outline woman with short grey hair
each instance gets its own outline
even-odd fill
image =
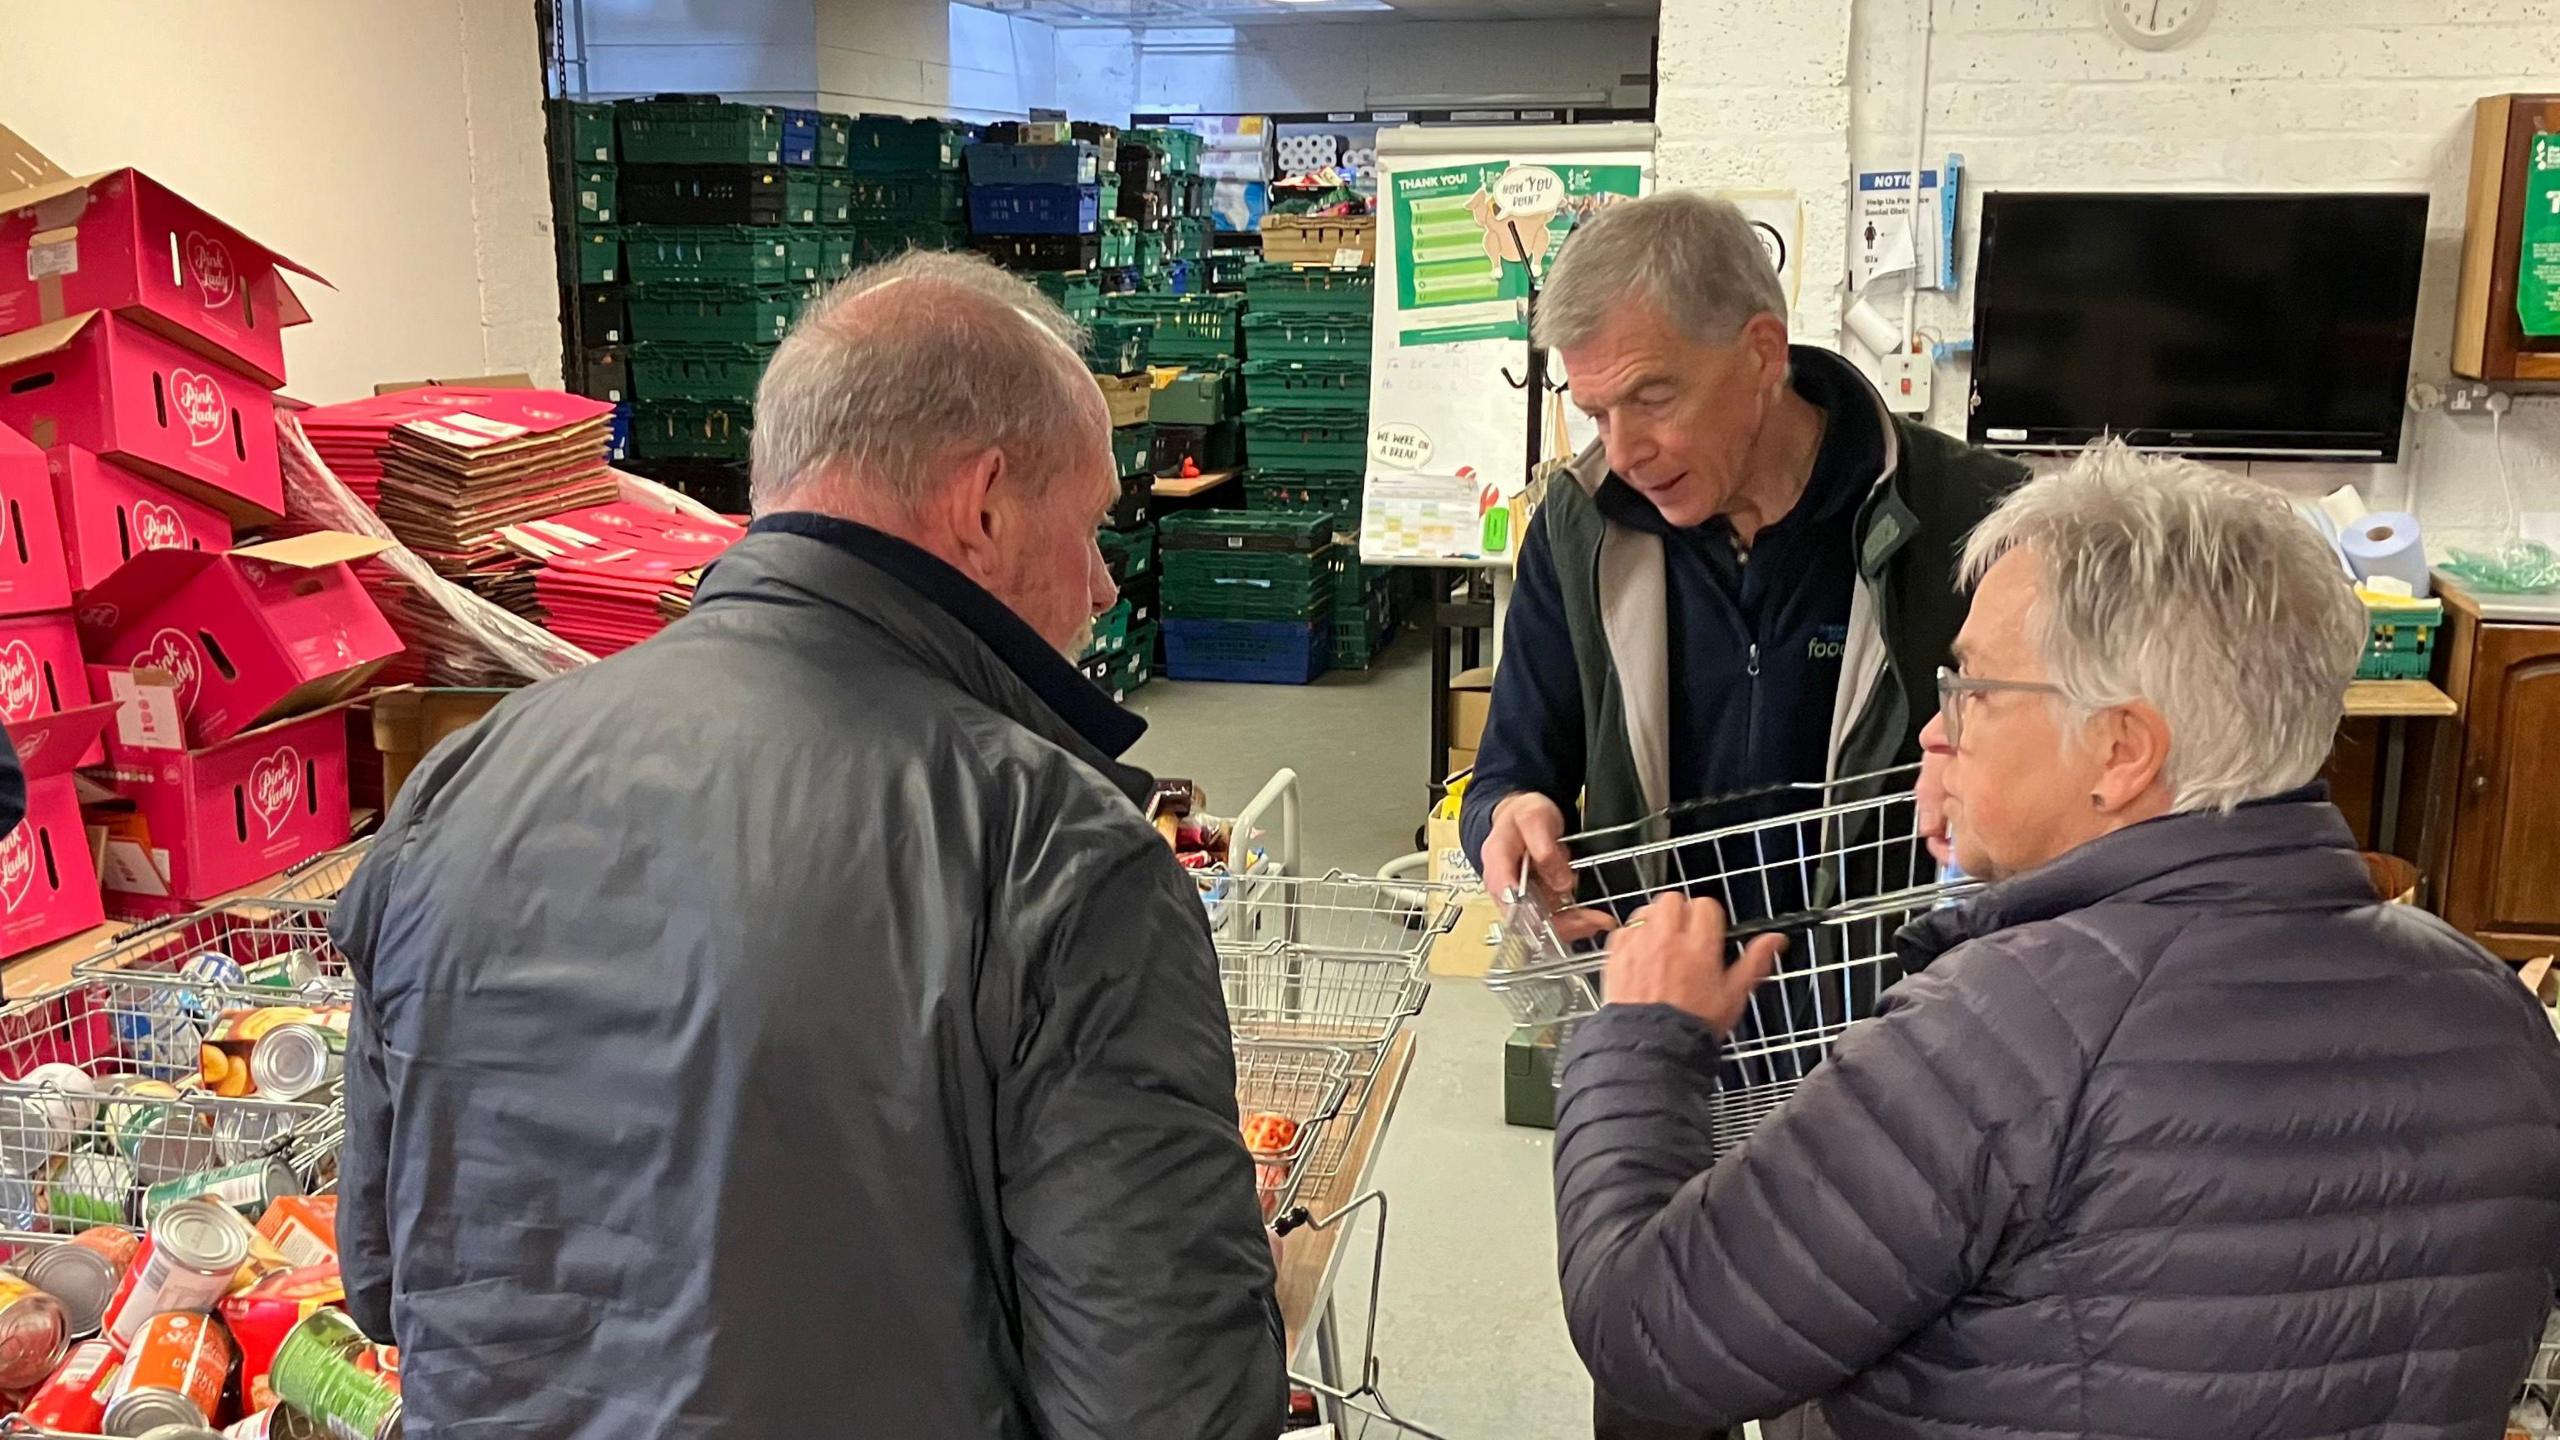
[[[1561,1263],[1570,1329],[1602,1392],[1666,1423],[1727,1426],[1813,1401],[1841,1437],[2497,1435],[2550,1306],[2560,1254],[2560,1042],[2506,967],[2431,915],[2377,899],[2349,828],[2317,784],[2363,639],[2363,615],[2321,540],[2271,491],[2190,463],[2148,460],[2111,447],[2019,488],[1970,538],[1963,571],[1976,592],[1925,739],[1944,782],[1956,858],[1990,887],[1905,929],[1899,947],[1915,973],[1747,1141],[1720,1155],[1710,1141],[1719,1050],[1775,952],[1762,941],[1728,964],[1722,919],[1710,901],[1658,900],[1612,946],[1603,1011],[1580,1027],[1564,1062],[1556,1151]]]

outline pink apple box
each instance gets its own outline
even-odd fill
[[[0,615],[67,609],[70,602],[70,589],[56,507],[42,452],[14,432],[0,426]],[[31,486],[31,477],[43,478],[41,486]]]
[[[389,548],[386,540],[333,532],[314,532],[219,554],[179,549],[152,550],[136,556],[83,598],[77,612],[82,645],[91,663],[121,668],[157,667],[172,676],[188,744],[201,748],[350,695],[403,646],[354,573],[351,564]]]
[[[82,752],[94,748],[99,733],[115,714],[116,706],[101,703],[7,725],[27,780],[27,812],[24,821],[0,840],[0,956],[13,956],[101,924],[105,914],[73,774]]]
[[[327,284],[318,275],[259,244],[137,170],[125,169],[74,178],[54,178],[0,196],[0,335],[25,330],[92,310],[116,311],[273,388],[285,382],[282,331],[310,317],[283,277],[287,270]]]
[[[115,722],[106,733],[107,784],[134,804],[134,813],[110,822],[102,876],[109,904],[119,916],[149,916],[191,908],[346,842],[350,832],[345,708],[354,700],[264,726],[202,748],[186,748],[176,679],[162,670],[93,667],[95,687],[114,701]]]
[[[159,548],[221,552],[230,549],[234,533],[227,517],[219,510],[73,445],[42,452],[50,474],[54,506],[61,526],[69,589],[86,592],[101,584],[134,555]]]
[[[0,422],[41,447],[71,444],[122,461],[251,523],[282,515],[283,497],[272,396],[260,382],[206,359],[116,315],[93,311],[0,338]]]
[[[89,705],[93,699],[75,625],[69,610],[0,618],[0,722],[14,728],[20,723]],[[101,747],[93,744],[77,763],[96,764],[104,755]]]

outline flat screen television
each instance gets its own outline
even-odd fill
[[[2113,435],[2138,449],[2228,458],[2393,461],[2398,459],[2429,203],[2423,194],[2094,194],[1993,192],[1984,198],[1976,281],[1969,437],[1974,444],[2020,452],[2063,450]]]

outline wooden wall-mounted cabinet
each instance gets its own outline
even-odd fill
[[[2526,337],[2517,310],[2529,162],[2536,136],[2560,133],[2560,95],[2514,94],[2484,98],[2476,105],[2468,213],[2452,361],[2455,375],[2491,383],[2560,384],[2560,338]]]

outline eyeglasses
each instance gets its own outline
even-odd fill
[[[2002,692],[2060,694],[2060,687],[2050,683],[1975,678],[1964,676],[1945,666],[1939,666],[1935,672],[1940,712],[1949,746],[1960,748],[1964,700],[1973,695]]]

